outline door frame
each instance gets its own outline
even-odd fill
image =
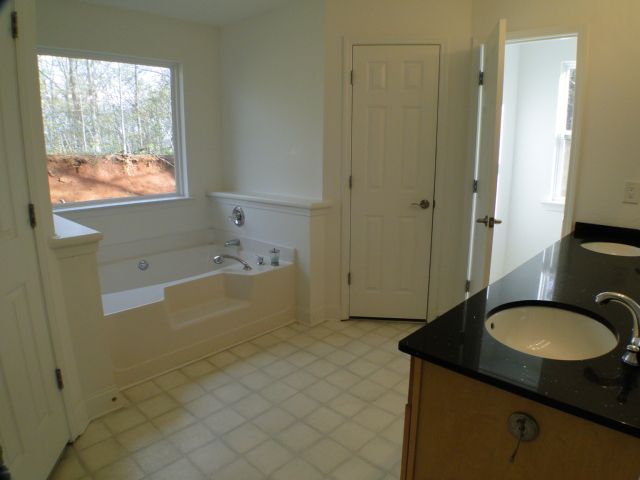
[[[60,284],[57,258],[51,249],[50,242],[55,233],[46,167],[42,160],[46,155],[41,112],[36,39],[36,6],[34,0],[14,0],[13,5],[9,4],[4,8],[13,8],[18,13],[19,23],[19,36],[15,40],[19,99],[26,175],[29,196],[35,208],[38,225],[33,229],[43,304],[47,320],[55,363],[64,373],[65,388],[61,391],[69,433],[69,440],[73,440],[84,431],[89,422],[89,417],[87,412],[76,366],[76,360],[73,350],[71,333],[66,318],[66,309],[62,289]]]
[[[587,78],[588,50],[588,28],[584,26],[566,26],[560,27],[520,30],[507,33],[506,43],[510,44],[530,41],[560,38],[575,36],[577,41],[576,60],[576,84],[571,149],[567,182],[567,190],[563,212],[563,220],[561,232],[561,236],[565,236],[573,231],[575,220],[575,205],[577,197],[577,180],[579,173],[579,162],[581,150],[581,133],[583,129]]]
[[[349,185],[352,161],[352,96],[351,73],[353,66],[353,47],[372,45],[384,46],[407,45],[436,45],[440,48],[439,65],[439,75],[435,171],[434,208],[433,211],[427,304],[427,321],[434,319],[438,310],[438,286],[440,282],[432,282],[433,275],[441,273],[442,223],[447,216],[440,198],[440,192],[444,190],[444,177],[441,173],[443,162],[446,157],[446,116],[448,101],[447,95],[448,59],[447,40],[417,36],[373,35],[373,36],[343,37],[342,106],[342,147],[340,173],[341,224],[340,247],[340,319],[348,319],[350,308],[348,276],[350,267],[351,219],[351,191]]]
[[[585,119],[584,113],[586,101],[588,62],[588,27],[584,25],[578,26],[566,26],[528,29],[513,31],[507,31],[506,44],[530,41],[575,36],[577,40],[577,49],[576,53],[577,73],[572,140],[569,169],[567,183],[567,191],[563,213],[563,221],[561,231],[561,237],[573,232],[575,221],[575,207],[578,190],[577,180],[579,175],[579,162],[582,144],[581,135]],[[471,222],[475,220],[472,216],[475,198],[472,194],[467,200],[469,211],[467,236],[469,240],[469,246],[467,254],[467,278],[471,278],[471,248],[473,241]],[[469,168],[468,178],[474,179],[475,159],[477,154],[476,135],[472,134],[469,139],[470,158],[474,159]],[[470,99],[478,99],[480,88],[477,82],[477,72],[473,71],[476,62],[472,59],[472,89],[470,93]],[[471,114],[474,120],[482,106],[476,100],[477,108],[475,104],[470,107]],[[473,39],[472,44],[472,50],[484,43]],[[475,128],[477,134],[478,124]]]

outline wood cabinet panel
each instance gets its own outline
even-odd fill
[[[505,391],[412,357],[411,385],[407,410],[410,418],[406,420],[405,444],[403,451],[403,480],[507,479],[528,480],[578,479],[583,480],[638,480],[640,476],[640,439],[624,434]],[[523,443],[513,464],[508,460],[516,445],[516,440],[507,429],[507,419],[512,412],[524,412],[534,416],[540,427],[540,435],[535,441]]]

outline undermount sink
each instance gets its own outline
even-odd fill
[[[588,242],[580,244],[582,247],[588,250],[604,254],[619,256],[637,257],[640,256],[640,248],[625,244],[609,242]]]
[[[562,360],[582,360],[596,357],[606,354],[615,348],[618,342],[616,335],[604,325],[591,317],[565,309],[545,306],[516,306],[497,311],[485,320],[485,327],[492,337],[508,347],[527,354],[544,358]]]

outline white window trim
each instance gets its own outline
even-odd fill
[[[168,201],[189,199],[186,150],[185,146],[183,82],[182,68],[179,63],[165,60],[118,54],[42,46],[38,46],[37,55],[48,55],[91,60],[115,62],[169,68],[171,72],[171,96],[175,167],[176,192],[138,197],[129,197],[115,198],[51,205],[54,213],[108,208],[139,204],[151,204]]]
[[[562,174],[561,170],[560,155],[564,157],[563,144],[567,140],[572,141],[572,130],[566,130],[568,100],[569,86],[569,72],[576,69],[576,61],[563,61],[561,64],[561,73],[559,81],[556,120],[554,158],[551,187],[549,199],[543,202],[548,205],[564,205],[567,197],[559,195],[558,183]],[[575,111],[575,97],[574,100],[574,107],[573,111]]]

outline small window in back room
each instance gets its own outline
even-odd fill
[[[575,96],[576,70],[576,63],[573,61],[566,61],[561,63],[561,73],[559,83],[558,102],[556,124],[556,142],[554,167],[551,200],[555,202],[562,203],[565,201],[571,150],[573,122],[574,115],[573,115]]]
[[[51,201],[55,207],[100,205],[178,196],[183,194],[176,122],[177,107],[175,68],[171,66],[133,63],[92,58],[83,58],[44,54],[38,56],[43,120]]]

